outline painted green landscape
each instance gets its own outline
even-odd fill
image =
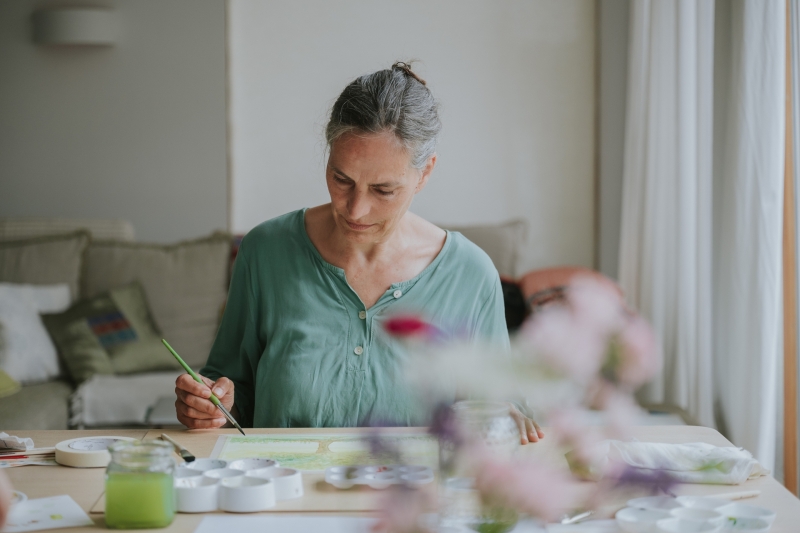
[[[345,466],[395,463],[396,459],[390,454],[375,455],[371,453],[369,440],[366,436],[350,435],[315,435],[285,434],[281,435],[240,436],[227,435],[219,437],[213,456],[220,459],[231,460],[254,457],[275,459],[283,466],[304,471],[321,471],[332,466]],[[403,463],[429,466],[436,469],[438,463],[438,445],[434,438],[426,434],[382,434],[380,438],[386,447],[399,450]]]

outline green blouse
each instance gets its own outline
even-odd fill
[[[262,223],[245,236],[234,265],[227,306],[206,366],[200,372],[214,380],[224,375],[235,383],[235,402],[243,427],[337,427],[375,425],[419,425],[427,423],[421,405],[403,378],[403,364],[407,356],[403,346],[384,332],[385,320],[397,314],[416,314],[454,336],[509,345],[500,279],[488,255],[458,232],[448,232],[443,248],[430,265],[414,278],[393,284],[372,308],[367,309],[347,282],[344,270],[324,261],[305,231],[305,210],[299,210]]]

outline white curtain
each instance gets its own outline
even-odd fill
[[[780,345],[780,289],[784,119],[785,1],[734,0],[724,8],[730,9],[730,67],[724,91],[714,90],[714,0],[632,0],[631,31],[619,280],[631,304],[651,320],[663,340],[665,363],[662,373],[642,393],[644,400],[682,406],[703,425],[718,425],[734,443],[753,452],[768,469],[774,464],[776,395],[774,384]],[[722,168],[714,169],[713,110],[718,93],[728,99],[725,105],[725,138],[720,144]]]
[[[785,117],[786,3],[782,0],[737,0],[732,3],[731,24],[731,63],[723,166],[718,194],[719,223],[716,229],[719,248],[715,258],[715,384],[718,390],[719,424],[732,442],[749,450],[768,468],[774,466],[777,404],[776,373],[782,345],[782,235]]]
[[[711,275],[712,187],[714,0],[633,0],[631,6],[628,98],[619,269],[619,280],[631,305],[651,320],[663,342],[665,364],[662,373],[642,393],[644,401],[682,406],[703,425],[713,425],[712,380]]]

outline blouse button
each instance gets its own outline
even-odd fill
[[[394,298],[397,299],[401,297],[403,293],[402,292],[402,291],[398,289],[399,290],[395,290],[393,294]]]
[[[363,352],[363,348],[362,346],[358,346],[354,349],[354,353],[357,355],[361,355]]]
[[[360,311],[358,315],[361,320],[366,319],[367,314],[366,311],[362,311],[364,310]]]

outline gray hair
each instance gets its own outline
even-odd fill
[[[344,134],[352,132],[373,133],[391,132],[399,139],[411,156],[411,163],[414,168],[423,169],[435,151],[441,126],[438,113],[438,104],[423,80],[411,71],[410,65],[398,61],[391,68],[361,76],[349,84],[334,103],[326,130],[326,140],[329,147]]]

